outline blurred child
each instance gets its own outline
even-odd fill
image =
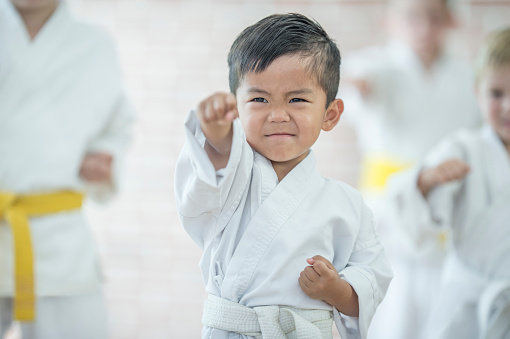
[[[116,191],[121,160],[127,146],[132,118],[132,110],[126,99],[116,52],[111,39],[100,29],[75,19],[71,14],[65,2],[56,0],[0,0],[0,255],[0,339],[13,321],[20,321],[23,339],[101,339],[107,337],[106,307],[102,292],[102,277],[95,243],[81,208],[85,195],[103,202]]]
[[[360,187],[367,202],[374,212],[382,243],[386,247],[396,275],[384,301],[375,317],[371,332],[375,337],[396,339],[419,338],[425,325],[424,321],[430,312],[430,299],[437,287],[445,253],[443,237],[438,237],[434,245],[418,248],[408,242],[392,224],[399,221],[392,220],[385,197],[388,177],[411,166],[421,159],[430,148],[442,138],[459,128],[478,126],[481,122],[474,95],[470,67],[466,64],[455,59],[446,48],[448,33],[454,26],[453,14],[447,0],[391,0],[388,6],[386,25],[392,37],[390,42],[383,47],[366,49],[352,54],[344,63],[345,77],[350,79],[352,96],[345,96],[348,107],[354,108],[345,116],[353,123],[358,135],[363,154]],[[397,323],[393,323],[395,318],[402,319]]]
[[[505,29],[494,34],[488,39],[480,54],[476,70],[476,91],[479,105],[485,121],[484,126],[478,129],[460,131],[449,136],[430,152],[426,159],[405,176],[398,177],[400,190],[395,190],[393,197],[396,201],[396,211],[399,215],[401,229],[418,248],[445,230],[451,230],[452,246],[445,265],[442,284],[434,299],[438,304],[431,315],[427,338],[463,339],[486,338],[494,339],[510,337],[510,130],[510,29]]]
[[[374,229],[372,214],[356,191],[345,184],[322,177],[316,172],[314,155],[310,148],[317,139],[321,130],[328,131],[335,127],[343,111],[343,101],[335,98],[339,82],[340,52],[319,24],[299,14],[271,15],[245,29],[233,43],[228,57],[230,72],[230,93],[218,92],[201,101],[196,111],[189,113],[186,123],[187,141],[177,164],[175,180],[177,206],[184,226],[192,238],[205,251],[200,264],[209,297],[205,304],[203,319],[203,338],[285,338],[331,338],[333,318],[342,338],[366,338],[371,319],[386,290],[391,278],[391,271]]]
[[[480,121],[472,90],[472,80],[470,67],[451,56],[445,47],[447,34],[454,24],[452,14],[446,0],[392,0],[389,5],[386,24],[393,39],[383,48],[369,48],[352,54],[344,63],[345,75],[355,87],[363,100],[357,103],[361,109],[358,131],[365,155],[365,160],[361,184],[363,189],[378,190],[384,187],[388,175],[417,161],[440,139],[460,127],[473,127],[479,125]]]

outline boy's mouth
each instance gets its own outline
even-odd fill
[[[266,137],[279,138],[290,137],[295,136],[294,134],[283,132],[275,132],[277,133],[266,134]]]

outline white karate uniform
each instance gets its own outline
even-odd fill
[[[365,338],[373,314],[383,298],[392,275],[390,266],[374,229],[372,214],[363,201],[359,193],[346,184],[323,178],[315,169],[315,158],[312,151],[280,183],[269,160],[252,150],[246,141],[239,120],[234,121],[232,147],[227,167],[216,172],[203,147],[205,140],[197,117],[192,111],[186,121],[187,141],[177,163],[175,178],[176,200],[179,214],[186,230],[192,238],[204,251],[200,264],[207,292],[245,306],[284,305],[302,309],[313,309],[333,311],[336,324],[342,338]],[[332,262],[342,278],[351,284],[358,295],[360,314],[359,319],[340,314],[325,302],[308,297],[300,288],[298,280],[301,271],[307,266],[306,259],[315,255],[321,255]],[[202,338],[247,338],[238,334],[205,327]]]
[[[443,274],[441,289],[436,292],[436,306],[429,321],[427,338],[463,339],[478,338],[510,338],[510,227],[510,158],[502,142],[490,125],[474,130],[463,130],[449,137],[430,153],[421,165],[394,179],[390,194],[394,211],[398,216],[401,233],[419,249],[435,247],[437,234],[446,230],[451,231],[451,247]],[[425,200],[417,189],[418,174],[426,168],[433,167],[451,158],[458,158],[468,163],[471,169],[464,179],[434,188]]]
[[[120,67],[112,41],[102,30],[73,18],[64,2],[61,3],[35,38],[31,40],[18,13],[8,0],[0,0],[0,85],[0,191],[22,194],[31,194],[70,190],[81,192],[98,201],[106,201],[117,189],[119,166],[128,143],[129,131],[133,116],[131,106],[127,101],[122,83]],[[95,292],[99,293],[102,280],[97,252],[92,235],[81,210],[29,218],[34,255],[34,269],[36,297],[78,296]],[[89,152],[104,152],[112,155],[114,178],[108,185],[88,185],[79,178],[79,171],[83,156]],[[5,220],[0,220],[0,297],[13,297],[13,248],[11,232]]]
[[[420,59],[410,47],[394,39],[382,47],[374,47],[355,52],[345,57],[343,63],[344,77],[366,79],[371,85],[371,94],[367,101],[363,101],[357,92],[348,87],[339,91],[346,104],[345,118],[353,124],[365,159],[386,159],[400,166],[408,166],[419,162],[430,148],[440,140],[459,128],[480,126],[481,122],[474,93],[473,78],[469,65],[454,59],[446,51],[437,59],[431,69],[425,69]],[[362,186],[362,192],[369,206],[373,209],[381,240],[387,250],[395,275],[384,302],[375,316],[370,333],[374,338],[386,338],[398,339],[419,338],[426,325],[423,320],[430,312],[430,296],[439,284],[438,277],[442,268],[445,252],[440,248],[427,252],[419,251],[410,243],[401,243],[402,238],[394,226],[395,221],[388,214],[386,193],[391,183],[387,183],[384,189]],[[401,319],[397,325],[392,321],[395,317]]]

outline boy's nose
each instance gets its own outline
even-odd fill
[[[274,107],[270,112],[268,117],[270,122],[287,122],[291,119],[289,115],[284,108]]]

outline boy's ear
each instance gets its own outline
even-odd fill
[[[344,110],[344,105],[343,100],[339,99],[336,99],[331,102],[326,111],[322,125],[322,130],[327,131],[329,131],[333,129],[337,124]]]

